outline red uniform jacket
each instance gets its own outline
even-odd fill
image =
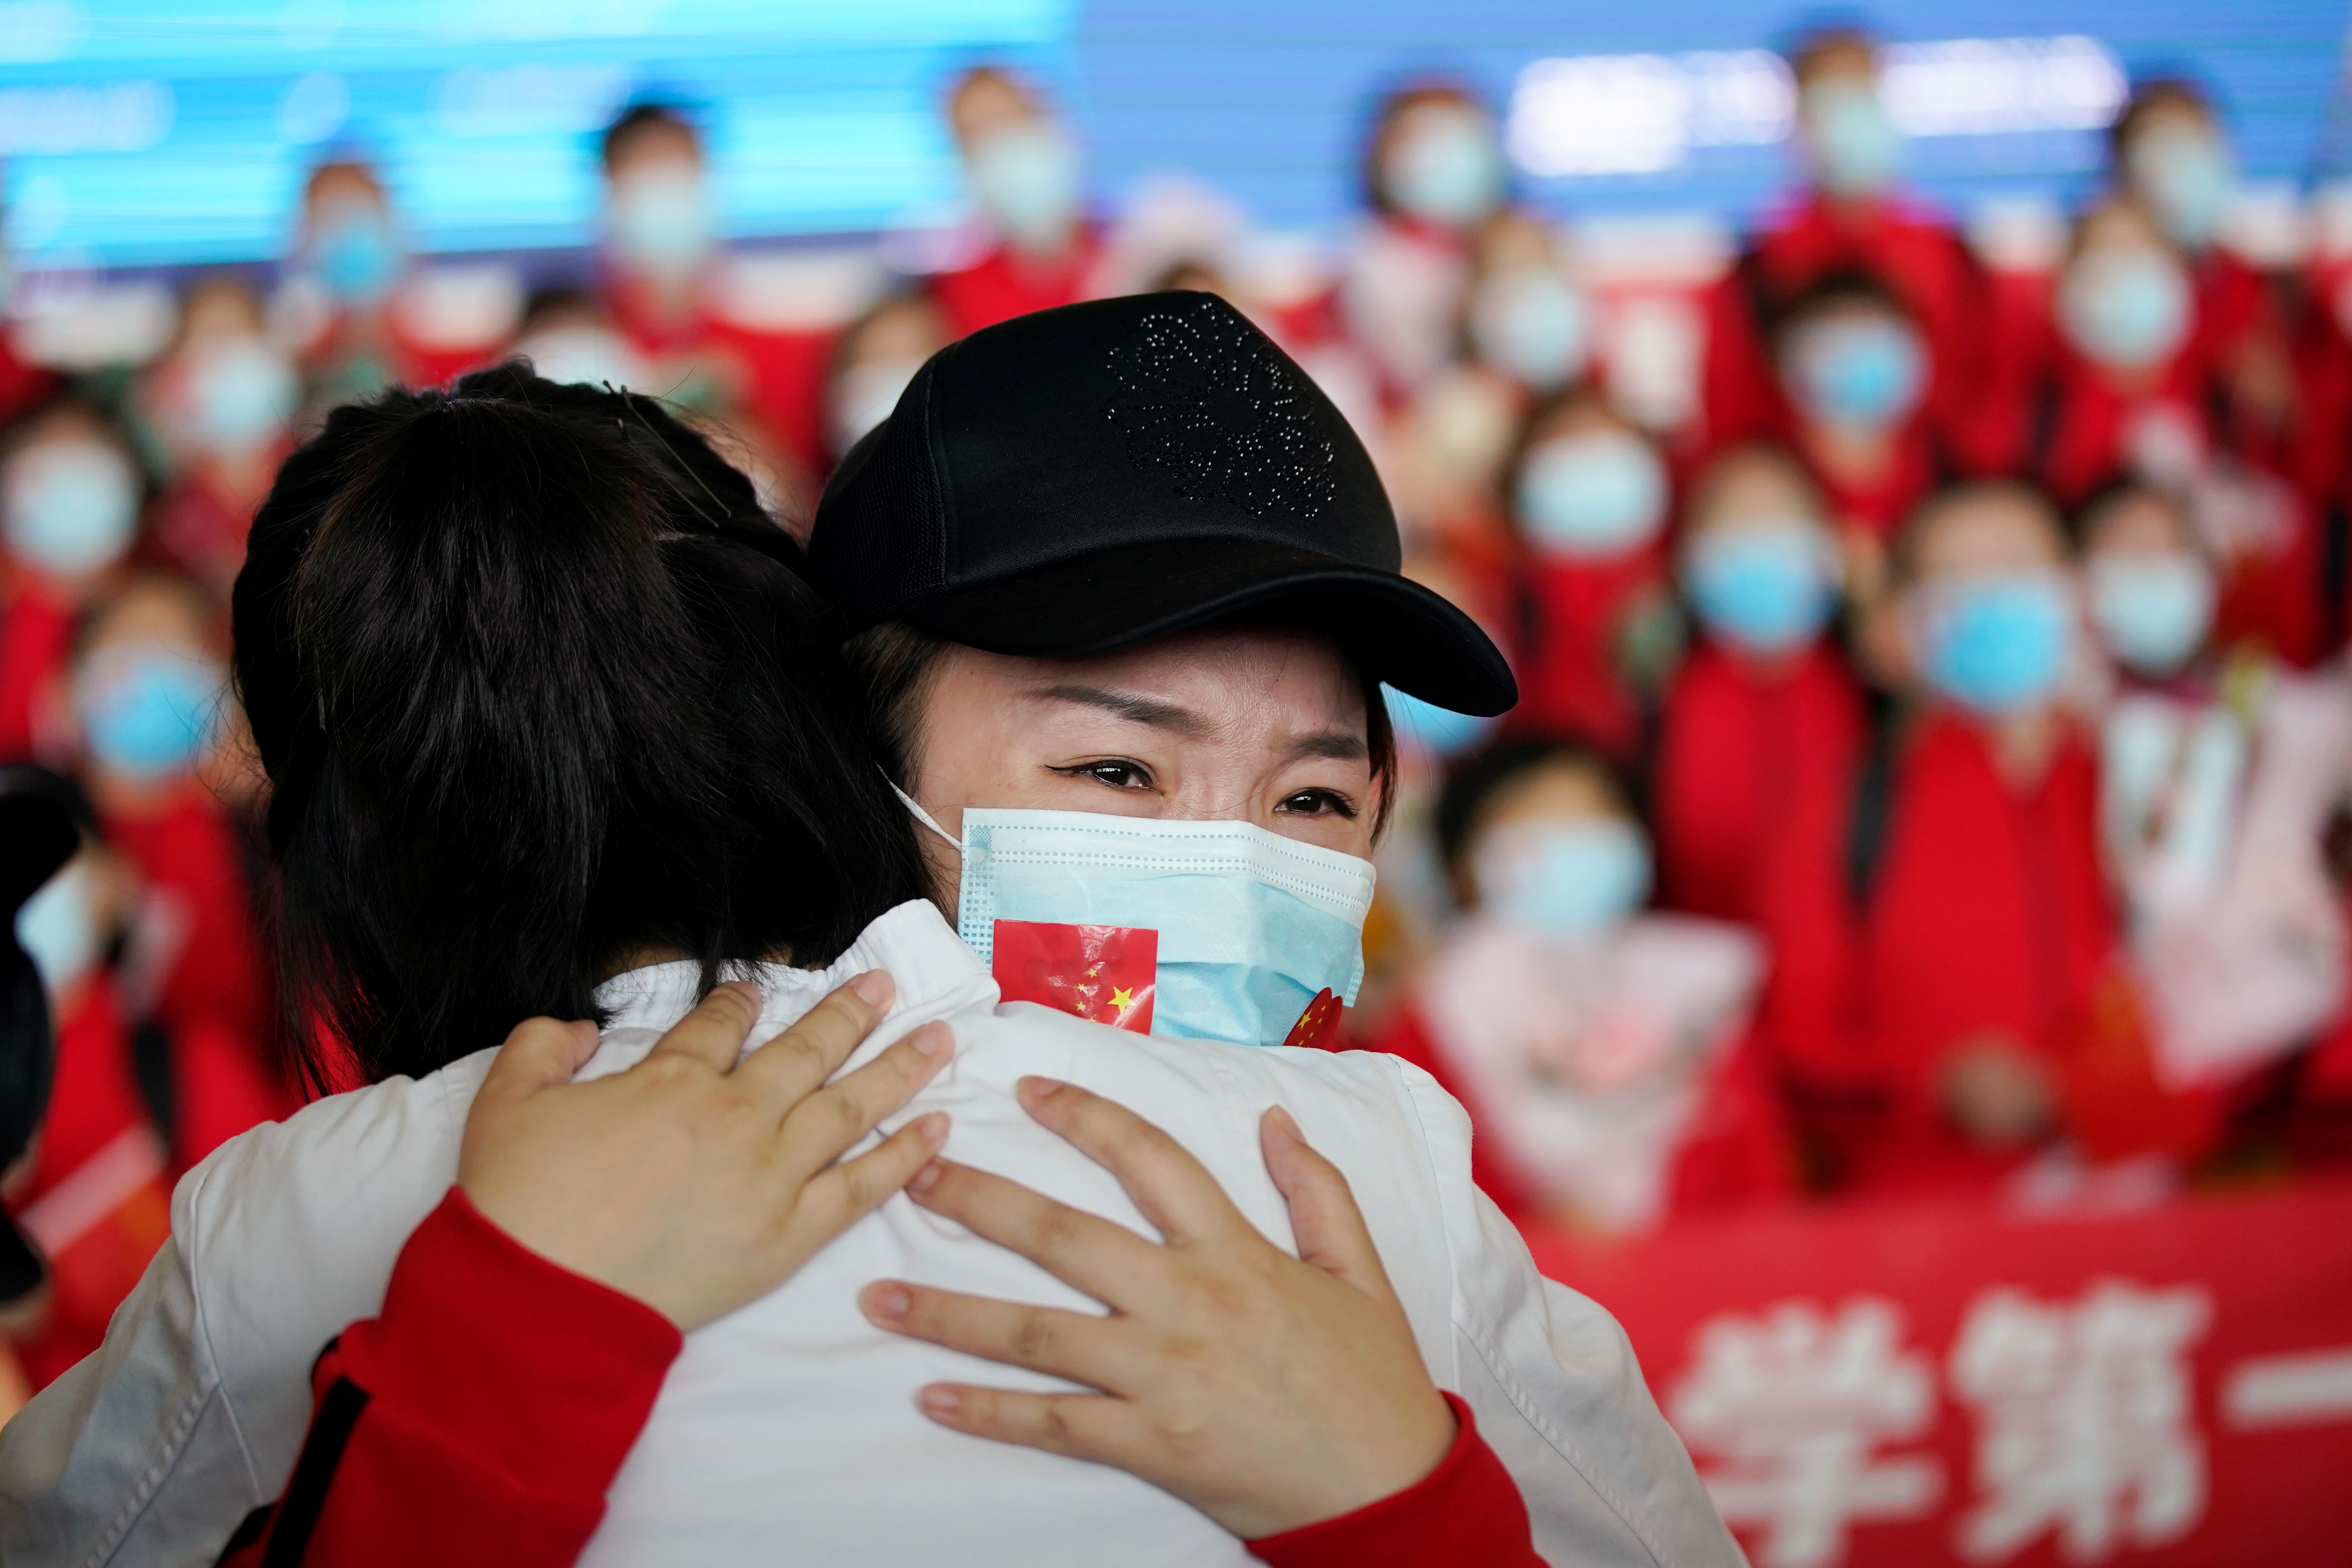
[[[1063,255],[1046,259],[1029,257],[1002,243],[966,267],[933,275],[929,287],[958,338],[1018,315],[1084,300],[1102,248],[1094,231],[1083,227]]]
[[[1631,758],[1641,745],[1643,713],[1639,697],[1625,679],[1622,659],[1632,614],[1647,605],[1661,604],[1669,582],[1664,546],[1654,544],[1615,557],[1596,561],[1537,558],[1522,569],[1518,644],[1514,661],[1520,681],[1521,699],[1507,721],[1514,731],[1577,737],[1619,758]]]
[[[0,763],[36,760],[41,737],[37,732],[43,694],[68,664],[78,613],[46,584],[20,574],[0,604]]]
[[[1995,1032],[2055,1060],[2081,1020],[2113,955],[2118,936],[2098,855],[2095,756],[2080,734],[2068,733],[2039,783],[2020,791],[2002,780],[1984,731],[1952,713],[1931,714],[1895,763],[1882,841],[1862,900],[1857,999],[1860,1049],[1885,1098],[1877,1123],[1848,1150],[1856,1181],[1874,1185],[1968,1184],[1999,1177],[2015,1160],[1975,1151],[1945,1121],[1937,1099],[1938,1076],[1955,1051],[1979,1032]]]
[[[646,1306],[537,1257],[498,1230],[455,1188],[409,1240],[394,1268],[381,1316],[356,1323],[328,1346],[314,1371],[314,1421],[284,1497],[249,1517],[221,1558],[222,1568],[560,1568],[575,1561],[602,1519],[605,1492],[651,1412],[668,1366],[684,1342],[674,1326]],[[1454,1445],[1434,1472],[1414,1487],[1350,1514],[1249,1544],[1273,1568],[1400,1568],[1444,1561],[1469,1568],[1538,1568],[1526,1509],[1507,1472],[1478,1436],[1467,1407],[1450,1398],[1460,1424]]]

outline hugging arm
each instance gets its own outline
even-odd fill
[[[402,1248],[379,1316],[353,1324],[327,1347],[313,1373],[313,1420],[284,1497],[249,1518],[219,1560],[225,1568],[555,1567],[574,1562],[604,1516],[604,1495],[648,1416],[683,1333],[765,1293],[919,1170],[946,1136],[943,1116],[919,1118],[856,1160],[834,1161],[909,1098],[948,1059],[944,1026],[922,1028],[830,1088],[824,1084],[875,1025],[891,992],[878,971],[837,990],[806,1017],[737,1065],[760,1005],[747,986],[720,986],[631,1070],[583,1084],[570,1081],[596,1047],[593,1026],[531,1019],[510,1034],[467,1116],[457,1184]]]
[[[1279,1568],[1443,1561],[1481,1568],[1537,1563],[1528,1513],[1512,1479],[1478,1435],[1466,1405],[1435,1389],[1343,1173],[1307,1145],[1286,1111],[1269,1110],[1260,1130],[1268,1171],[1287,1203],[1300,1254],[1294,1258],[1259,1235],[1194,1156],[1146,1120],[1076,1086],[1032,1078],[1019,1087],[1028,1113],[1112,1172],[1164,1239],[1159,1243],[987,1173],[938,1160],[908,1186],[913,1200],[1027,1258],[1110,1309],[1108,1317],[1001,1301],[885,1280],[867,1288],[861,1303],[877,1325],[969,1353],[1081,1383],[1101,1392],[1039,1394],[942,1384],[922,1390],[920,1405],[932,1419],[961,1431],[1114,1466],[1163,1488],[1244,1537],[1258,1558]]]

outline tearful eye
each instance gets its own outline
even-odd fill
[[[1115,759],[1079,765],[1065,771],[1074,776],[1087,776],[1111,788],[1123,790],[1150,789],[1152,785],[1151,774],[1140,764],[1130,761]]]
[[[1300,791],[1284,799],[1276,808],[1279,814],[1307,816],[1334,815],[1349,820],[1357,815],[1355,805],[1339,792],[1318,788]]]

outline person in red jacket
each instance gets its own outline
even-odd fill
[[[145,479],[126,439],[110,421],[80,403],[59,402],[13,431],[0,453],[0,763],[58,757],[62,722],[55,700],[58,678],[69,658],[76,624],[84,608],[113,584],[138,535]]]
[[[1031,87],[1000,66],[980,66],[959,76],[948,95],[947,114],[973,197],[991,237],[984,252],[963,266],[934,275],[929,285],[957,338],[1013,316],[1094,297],[1102,241],[1085,213],[1081,154],[1067,127]]]
[[[818,1078],[847,1057],[890,994],[879,972],[852,983],[769,1048],[738,1059],[759,1004],[736,986],[721,985],[635,1068],[598,1081],[569,1081],[595,1047],[594,1026],[531,1019],[512,1031],[468,1116],[457,1184],[402,1249],[380,1315],[353,1324],[326,1348],[314,1373],[314,1420],[286,1495],[250,1517],[219,1560],[224,1568],[373,1568],[428,1560],[452,1567],[562,1568],[575,1560],[601,1520],[608,1489],[648,1415],[683,1334],[772,1289],[864,1208],[916,1174],[919,1202],[988,1230],[1003,1222],[1020,1188],[992,1189],[930,1165],[919,1124],[855,1163],[873,1173],[863,1201],[832,1173],[801,1185],[776,1180],[775,1161],[807,1144],[813,1169],[845,1142],[838,1109],[856,1108],[861,1124],[905,1100],[928,1074],[892,1055],[817,1093]],[[1400,1489],[1371,1483],[1372,1500],[1331,1515],[1296,1501],[1294,1479],[1260,1477],[1270,1528],[1245,1543],[1268,1568],[1402,1568],[1441,1559],[1470,1568],[1537,1568],[1526,1504],[1462,1404],[1449,1397],[1457,1428],[1435,1467]],[[1276,1113],[1265,1130],[1269,1163],[1288,1199],[1302,1256],[1287,1258],[1241,1222],[1213,1262],[1249,1300],[1227,1331],[1268,1349],[1285,1338],[1284,1313],[1348,1311],[1361,1320],[1356,1377],[1372,1377],[1412,1342],[1341,1177]],[[1085,1145],[1148,1205],[1231,1205],[1198,1164],[1125,1109],[1066,1085],[1031,1112]],[[1155,1423],[1116,1461],[1181,1491],[1216,1466],[1215,1447]],[[1171,1360],[1127,1393],[1143,1415],[1186,1395],[1192,1363]],[[779,1079],[769,1068],[804,1053],[821,1065],[816,1076]],[[1081,1245],[1057,1265],[1083,1274]],[[1322,1465],[1344,1489],[1339,1455]]]
[[[1849,1179],[1862,1187],[1986,1186],[2016,1169],[2058,1129],[2060,1076],[2068,1045],[2115,958],[2118,935],[2099,857],[2096,751],[2067,704],[2067,685],[2082,660],[2076,584],[2058,516],[2035,490],[1991,481],[1948,490],[1925,504],[1907,525],[1896,556],[1900,645],[1917,709],[1856,791],[1849,863],[1860,931],[1854,975],[1858,1054],[1884,1099],[1843,1150]]]
[[[137,578],[96,608],[83,627],[71,673],[70,698],[81,770],[107,839],[137,868],[141,892],[126,967],[125,998],[136,1023],[157,1037],[148,1084],[174,1171],[184,1171],[246,1128],[290,1113],[299,1104],[264,1063],[268,995],[252,897],[236,827],[201,770],[234,727],[225,664],[211,642],[215,616],[192,586],[173,578]]]
[[[1779,448],[1749,445],[1717,458],[1697,480],[1685,517],[1680,574],[1699,633],[1666,698],[1652,782],[1664,902],[1670,908],[1752,925],[1762,921],[1775,888],[1796,871],[1785,862],[1792,838],[1811,829],[1817,850],[1823,847],[1819,824],[1842,819],[1863,748],[1866,722],[1862,690],[1830,633],[1843,571],[1822,499],[1800,465]],[[1823,874],[1835,856],[1822,853]]]
[[[1864,273],[1902,303],[1926,340],[1928,377],[1921,403],[1940,437],[1965,456],[1968,471],[1991,471],[2006,458],[1997,438],[1979,451],[1978,384],[1988,369],[1981,277],[1971,256],[1949,223],[1906,195],[1900,185],[1903,138],[1878,91],[1876,46],[1865,33],[1836,26],[1808,35],[1790,59],[1798,89],[1797,135],[1812,179],[1765,228],[1709,299],[1701,395],[1708,443],[1722,445],[1774,434],[1786,420],[1770,359],[1769,326],[1808,288],[1830,273]]]
[[[1350,245],[1336,301],[1346,331],[1377,372],[1384,399],[1395,404],[1411,396],[1460,357],[1462,310],[1473,279],[1472,244],[1484,225],[1504,209],[1507,170],[1492,117],[1473,89],[1447,79],[1419,79],[1385,94],[1374,111],[1363,154],[1363,194],[1372,216]]]
[[[1751,1027],[1766,955],[1754,932],[1721,921],[1644,911],[1653,880],[1650,846],[1625,784],[1590,750],[1540,740],[1507,740],[1455,767],[1435,813],[1440,849],[1465,919],[1429,961],[1394,1019],[1370,1045],[1426,1068],[1462,1100],[1474,1120],[1473,1173],[1482,1190],[1513,1215],[1619,1234],[1649,1230],[1671,1216],[1785,1194],[1792,1187],[1785,1130]]]
[[[1668,471],[1652,439],[1591,390],[1577,390],[1538,406],[1528,418],[1508,472],[1513,530],[1525,563],[1517,574],[1520,599],[1515,662],[1521,680],[1521,700],[1506,723],[1515,732],[1576,736],[1626,762],[1643,748],[1644,721],[1680,649],[1680,621],[1672,603],[1664,532],[1671,502]]]
[[[142,400],[172,460],[172,478],[155,504],[152,531],[156,546],[175,564],[225,599],[243,562],[249,522],[290,446],[300,387],[293,367],[268,339],[262,302],[242,279],[224,274],[201,279],[184,292],[179,341],[149,377]]]

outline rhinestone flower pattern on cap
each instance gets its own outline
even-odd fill
[[[1297,376],[1231,310],[1202,297],[1143,315],[1135,336],[1110,350],[1108,367],[1120,389],[1108,405],[1108,416],[1122,430],[1131,461],[1174,476],[1181,494],[1192,500],[1223,500],[1257,517],[1276,510],[1312,518],[1336,497],[1333,443],[1318,430]]]

